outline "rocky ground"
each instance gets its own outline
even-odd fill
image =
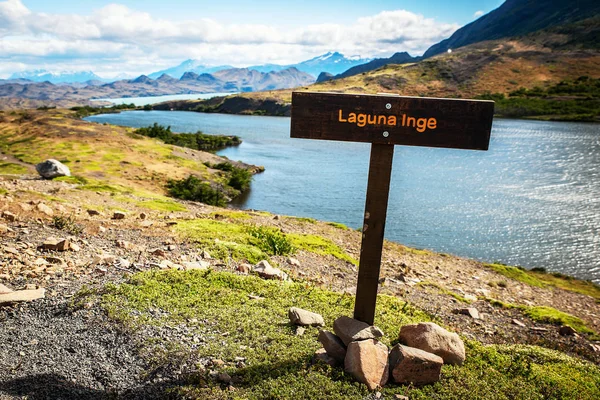
[[[109,318],[98,304],[77,304],[78,291],[120,282],[133,273],[155,269],[187,269],[208,267],[240,273],[245,272],[237,261],[214,259],[191,241],[181,238],[173,228],[181,221],[198,218],[210,218],[227,221],[229,211],[184,201],[186,211],[168,212],[140,207],[135,195],[117,196],[111,192],[78,190],[74,184],[22,177],[0,178],[0,284],[14,291],[45,288],[44,298],[28,302],[4,304],[0,294],[0,399],[25,398],[37,399],[56,398],[100,399],[118,395],[125,398],[160,398],[186,374],[180,368],[152,370],[139,355],[139,334],[132,334]],[[600,345],[584,335],[560,330],[558,326],[531,320],[519,308],[498,308],[489,299],[525,306],[541,305],[555,308],[580,318],[591,330],[600,331],[600,304],[593,297],[556,288],[534,287],[498,274],[478,262],[386,243],[381,276],[381,293],[399,296],[465,337],[487,343],[515,343],[534,344],[562,351],[600,364]],[[293,278],[337,291],[353,293],[358,269],[351,263],[301,250],[293,259],[279,256],[271,259]],[[357,259],[361,233],[318,222],[249,211],[252,224],[280,227],[282,231],[323,235]],[[144,335],[178,338],[178,332],[164,328],[145,331]]]

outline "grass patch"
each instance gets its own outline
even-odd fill
[[[164,368],[177,370],[189,359],[222,359],[226,365],[201,369],[190,377],[190,382],[176,386],[177,394],[189,399],[321,399],[325,400],[366,399],[373,395],[340,369],[311,362],[312,355],[320,345],[316,339],[318,328],[308,328],[304,335],[296,336],[287,319],[287,311],[292,305],[322,313],[329,331],[334,319],[342,315],[352,315],[354,297],[328,291],[298,283],[284,283],[209,271],[161,271],[136,274],[125,284],[108,286],[101,300],[110,317],[124,323],[134,330],[150,325],[185,333],[173,344],[173,338],[156,337],[145,341],[143,351],[155,372]],[[466,341],[468,358],[463,366],[443,366],[441,381],[422,388],[390,384],[381,390],[383,398],[394,398],[395,394],[407,396],[411,399],[591,399],[600,397],[600,369],[591,363],[572,358],[561,353],[532,346],[510,345],[485,345],[472,341]],[[394,297],[378,296],[375,323],[387,333],[383,340],[388,346],[390,338],[396,338],[401,325],[429,320],[428,316]],[[233,391],[210,377],[210,369],[227,373],[238,380]],[[99,295],[89,291],[76,297],[77,302],[84,304],[87,297]],[[236,365],[235,357],[245,357],[244,365]],[[261,296],[264,300],[250,300],[249,294]],[[194,337],[202,338],[199,345],[193,341]]]
[[[137,202],[136,206],[152,210],[167,212],[184,212],[189,210],[185,206],[172,200],[167,200],[156,199],[152,200],[148,200]]]
[[[118,194],[131,193],[131,189],[129,189],[119,185],[115,185],[99,183],[93,184],[87,184],[79,186],[77,189],[82,190],[92,191],[99,192],[104,192]]]
[[[581,333],[589,334],[594,339],[598,338],[598,334],[587,326],[584,321],[579,318],[551,307],[545,306],[530,306],[514,304],[491,298],[485,299],[492,305],[498,307],[509,309],[513,308],[521,310],[525,316],[526,316],[537,322],[548,323],[556,325],[569,325],[577,331]]]
[[[484,264],[484,267],[491,269],[500,274],[508,278],[516,280],[527,284],[531,286],[540,287],[545,287],[546,285],[536,277],[531,275],[525,270],[521,268],[494,263],[495,264]]]
[[[344,224],[335,222],[327,222],[327,225],[334,227],[338,229],[345,230],[351,230],[349,227]]]
[[[55,181],[59,181],[68,183],[72,184],[76,184],[83,185],[88,184],[89,181],[85,178],[80,176],[61,176],[63,177],[59,177],[52,179]]]
[[[596,299],[600,299],[600,286],[589,281],[580,280],[575,278],[558,273],[546,273],[543,269],[539,268],[529,271],[519,267],[506,266],[506,265],[496,263],[492,264],[484,264],[484,266],[504,276],[535,287],[546,287],[550,286],[590,296]]]
[[[0,188],[0,195],[5,195],[9,193],[8,190],[4,189],[5,188]]]
[[[451,296],[457,300],[464,303],[471,304],[471,301],[467,299],[459,294],[451,291],[436,283],[435,282],[423,281],[424,282],[420,282],[416,285],[423,286],[427,286],[435,288],[440,292],[443,294]]]
[[[313,218],[303,217],[287,217],[299,222],[303,222],[305,223],[316,224],[317,222],[317,220]]]
[[[308,251],[320,255],[331,255],[337,258],[358,265],[357,261],[344,252],[339,246],[327,239],[316,235],[294,234],[283,234],[277,228],[265,227],[257,227],[241,223],[229,222],[207,219],[181,221],[175,228],[182,236],[197,243],[215,256],[224,260],[230,257],[236,260],[246,260],[252,263],[256,263],[271,256],[285,253],[290,254],[295,249]]]
[[[297,234],[293,233],[287,235],[290,239],[292,245],[298,249],[305,250],[320,255],[331,255],[339,259],[350,263],[357,266],[359,262],[349,255],[337,245],[330,240],[317,235],[305,234]]]
[[[29,169],[24,166],[16,164],[10,163],[0,163],[0,174],[19,175],[21,175],[29,173]]]
[[[211,218],[218,219],[225,218],[235,220],[244,220],[251,219],[252,217],[246,213],[241,211],[234,211],[225,210],[221,211],[215,212],[208,214]]]
[[[535,321],[557,325],[569,325],[577,331],[581,333],[585,333],[595,335],[596,333],[586,326],[585,322],[579,318],[550,307],[544,306],[519,306],[518,308],[522,309],[524,314]]]

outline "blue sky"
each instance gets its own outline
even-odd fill
[[[398,50],[420,55],[431,45],[449,36],[457,29],[501,5],[503,1],[493,0],[439,0],[371,1],[305,0],[300,2],[224,0],[220,1],[178,0],[144,1],[118,0],[111,2],[96,0],[72,1],[24,0],[0,0],[0,78],[17,71],[41,68],[53,71],[66,70],[92,70],[102,76],[110,77],[123,73],[130,75],[148,73],[177,64],[188,58],[198,59],[207,65],[226,64],[241,66],[264,63],[294,63],[330,51],[339,51],[347,55],[374,57],[389,56]]]

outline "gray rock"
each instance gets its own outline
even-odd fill
[[[60,162],[54,159],[49,159],[45,161],[36,165],[36,170],[43,178],[50,179],[63,176],[71,176],[69,168]]]
[[[434,323],[429,322],[402,326],[399,336],[400,342],[409,346],[440,356],[446,364],[455,364],[462,365],[465,359],[465,348],[463,342],[456,333],[450,332]]]
[[[295,325],[308,326],[324,326],[324,322],[323,317],[319,314],[302,309],[295,307],[289,308],[288,315],[291,323]]]
[[[366,384],[369,390],[373,390],[378,387],[382,387],[387,383],[389,376],[388,350],[387,346],[374,339],[351,342],[348,347],[344,363],[345,371],[352,375],[360,382]]]
[[[319,341],[330,356],[341,362],[344,362],[346,355],[346,347],[339,337],[332,333],[324,330],[319,331],[318,339]]]
[[[376,339],[383,336],[383,332],[378,328],[346,316],[343,316],[336,319],[334,322],[333,328],[335,333],[347,347],[353,341],[372,339]]]
[[[474,319],[481,319],[479,313],[477,309],[473,307],[468,307],[470,308],[465,308],[459,309],[455,312],[457,312],[460,314],[467,315]]]
[[[288,275],[279,269],[272,267],[265,259],[253,267],[254,272],[255,272],[260,276],[267,279],[273,279],[286,280],[288,279]]]
[[[414,348],[397,344],[390,352],[389,360],[391,372],[391,377],[395,383],[421,385],[430,384],[436,382],[440,379],[441,369],[443,363],[443,359],[436,355]]]

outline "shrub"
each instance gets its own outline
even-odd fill
[[[83,227],[76,222],[76,218],[72,215],[65,216],[64,214],[60,216],[54,216],[52,220],[52,226],[57,229],[65,231],[73,235],[80,235],[83,231]]]
[[[257,247],[258,247],[265,252],[272,255],[286,255],[294,253],[296,249],[292,245],[284,233],[274,228],[261,226],[259,227],[250,227],[249,230],[250,235],[258,240]]]
[[[190,175],[189,177],[182,180],[169,180],[167,184],[167,188],[170,195],[173,197],[185,200],[189,200],[222,207],[226,205],[226,198],[221,189],[219,188],[213,188],[210,183],[200,180],[197,176]]]
[[[239,145],[241,141],[238,136],[211,135],[205,134],[200,131],[193,133],[172,133],[170,126],[165,127],[155,123],[152,126],[140,128],[134,131],[135,134],[158,139],[167,144],[199,150],[208,151],[216,151],[226,147]]]

